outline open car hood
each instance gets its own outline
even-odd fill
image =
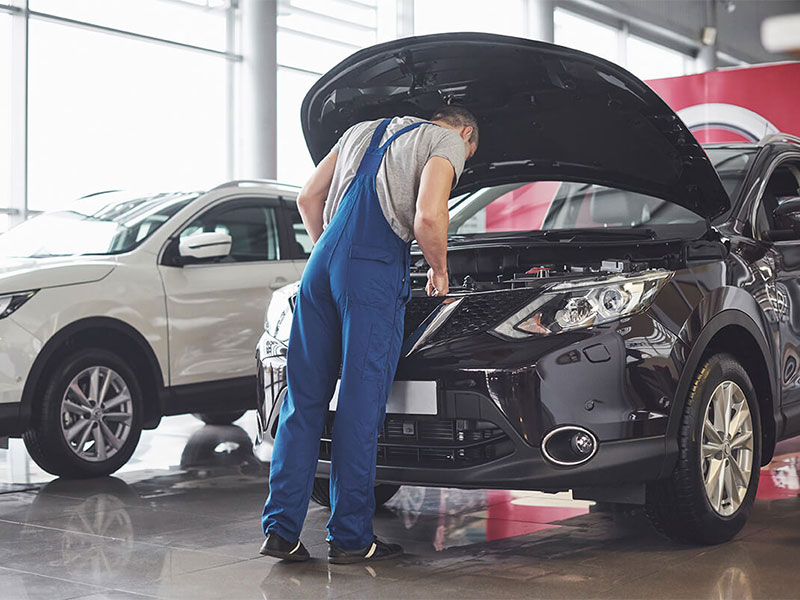
[[[315,164],[319,162],[348,127],[361,121],[401,115],[429,116],[436,108],[449,103],[465,106],[477,116],[480,129],[479,149],[463,173],[454,194],[481,186],[519,180],[585,181],[640,192],[674,202],[710,220],[726,211],[730,202],[718,176],[701,146],[672,109],[650,87],[622,68],[601,58],[568,48],[520,38],[478,33],[453,33],[407,38],[373,46],[353,54],[320,78],[303,99],[301,114],[304,136]]]

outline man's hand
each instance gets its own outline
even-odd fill
[[[428,281],[426,285],[426,292],[428,296],[445,296],[449,291],[449,280],[447,272],[442,273],[434,272],[433,268],[430,268],[427,273]]]

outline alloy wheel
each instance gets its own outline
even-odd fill
[[[711,394],[704,418],[700,459],[707,498],[712,508],[721,516],[732,516],[740,507],[747,493],[753,466],[753,423],[746,396],[738,384],[727,379],[719,384]]]
[[[133,403],[128,386],[123,378],[111,368],[102,366],[92,366],[81,371],[71,380],[62,397],[61,406],[61,427],[64,438],[71,450],[81,459],[92,462],[103,462],[115,455],[125,443],[129,436],[133,417]]]

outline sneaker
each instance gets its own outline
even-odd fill
[[[263,555],[274,557],[290,561],[304,561],[309,559],[310,555],[299,539],[295,542],[290,542],[274,532],[268,532],[267,536],[259,551]]]
[[[365,548],[357,550],[347,550],[339,548],[329,541],[329,548],[328,559],[330,563],[337,564],[349,564],[361,562],[368,562],[395,558],[403,555],[403,550],[401,546],[397,544],[390,544],[380,541],[376,536],[372,543]]]

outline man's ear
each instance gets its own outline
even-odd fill
[[[464,127],[461,131],[461,136],[465,141],[469,140],[471,136],[473,131],[473,127],[471,126],[466,126],[468,127]]]

